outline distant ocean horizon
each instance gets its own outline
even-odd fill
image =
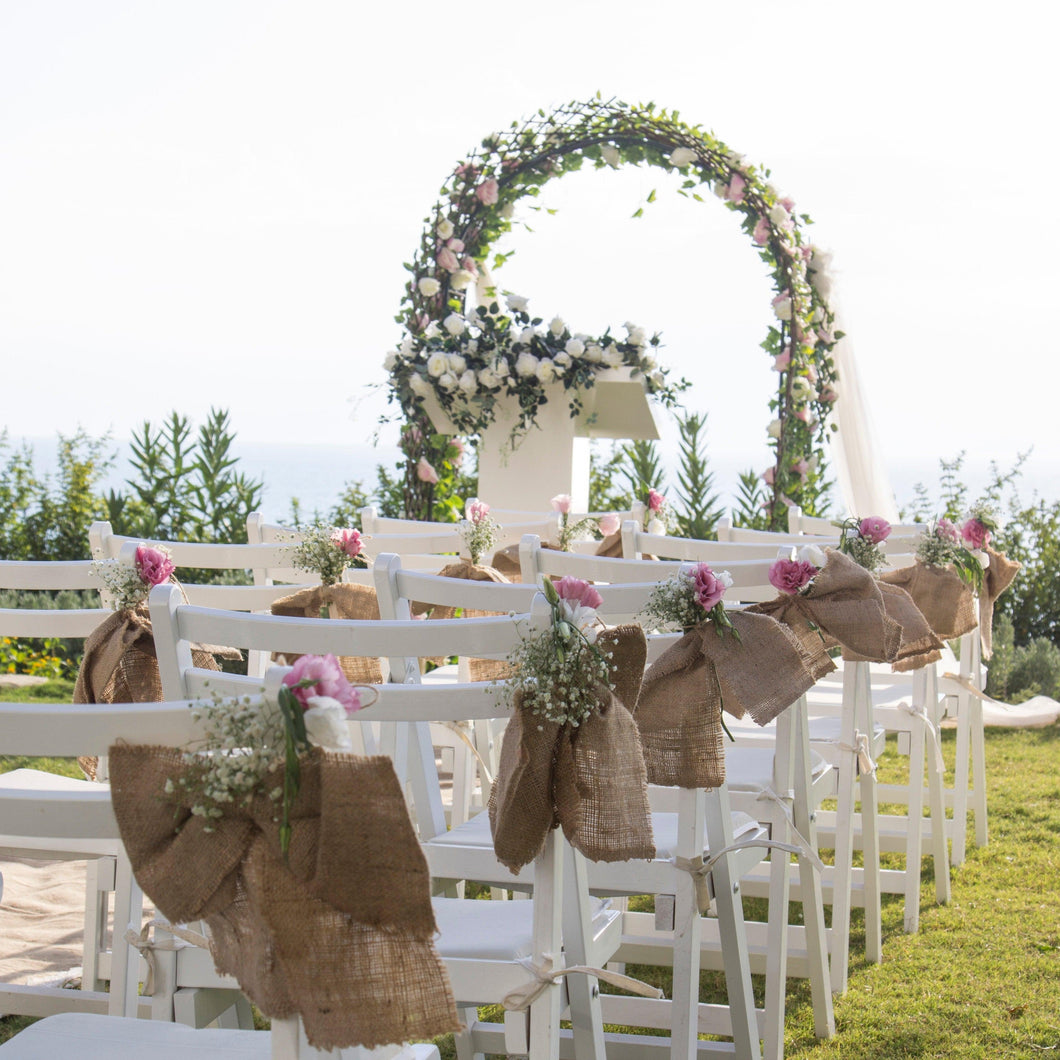
[[[367,494],[374,492],[379,464],[391,470],[401,457],[396,445],[374,447],[367,443],[333,444],[245,442],[235,441],[232,452],[239,458],[238,471],[264,482],[261,510],[268,521],[283,522],[291,519],[292,499],[296,497],[303,520],[310,520],[316,513],[325,518],[348,484],[359,482]],[[914,501],[916,484],[923,482],[932,498],[938,495],[939,459],[900,459],[889,460],[888,467],[899,508],[908,507]],[[1032,454],[1018,481],[1019,495],[1028,503],[1035,493],[1048,502],[1060,497],[1060,460]],[[761,462],[761,456],[708,453],[709,463],[722,504],[727,508],[733,504],[740,472]],[[9,438],[11,447],[28,443],[32,448],[37,474],[54,474],[57,467],[57,438]],[[127,489],[126,482],[132,473],[128,443],[116,444],[116,461],[100,483],[103,491]],[[974,497],[990,480],[989,461],[967,459],[961,475]],[[676,470],[676,454],[663,453],[663,467]]]

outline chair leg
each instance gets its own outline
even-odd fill
[[[109,857],[87,861],[86,866],[85,921],[82,966],[82,990],[104,991],[108,988],[100,973],[100,954],[106,947],[107,914],[109,905],[109,896],[113,892],[115,879],[115,858]]]
[[[130,863],[126,857],[121,856],[116,859],[110,990],[108,1008],[109,1015],[136,1017],[138,1010],[138,987],[139,952],[126,941],[125,934],[130,928],[139,931],[143,905],[143,893],[133,875]]]
[[[985,749],[985,738],[982,703],[974,697],[970,697],[970,721],[972,752],[972,802],[975,824],[975,842],[977,847],[985,847],[988,843],[988,826]]]
[[[566,965],[595,966],[595,959],[591,951],[592,927],[592,914],[588,897],[588,872],[584,857],[564,843],[563,945]],[[570,1008],[569,1017],[572,1025],[576,1060],[606,1060],[602,1013],[597,978],[585,975],[569,976],[566,982]]]
[[[951,893],[949,869],[950,865],[945,802],[945,781],[944,764],[940,759],[941,746],[940,725],[941,716],[937,666],[927,667],[924,679],[927,714],[934,728],[933,745],[927,758],[929,812],[931,827],[931,854],[934,868],[936,901],[940,904],[946,904],[950,901]]]
[[[923,790],[925,735],[923,724],[914,723],[910,730],[909,777],[906,833],[904,931],[911,935],[919,930],[920,886],[922,865],[923,813]],[[917,672],[913,682],[919,682],[921,674]]]
[[[866,941],[866,959],[871,963],[882,963],[882,913],[877,775],[873,770],[861,772],[859,779],[862,829],[863,877]],[[870,734],[874,731],[875,722],[871,694],[871,674],[869,663],[857,663],[858,702],[861,710],[856,716],[858,729]]]
[[[958,696],[956,743],[956,755],[954,773],[952,837],[950,864],[954,867],[959,867],[965,859],[966,853],[969,799],[969,782],[971,747],[971,706],[973,698],[968,692],[962,690]]]
[[[846,748],[839,763],[832,899],[831,941],[831,984],[833,993],[840,994],[845,992],[848,978],[852,895],[852,874],[854,839],[855,790],[857,781],[856,730],[856,711],[857,681],[856,664],[848,663],[843,672],[842,711],[840,725],[840,744]]]
[[[551,832],[535,862],[534,924],[533,929],[533,952],[538,958],[549,953],[559,964],[562,941],[562,921],[563,873],[562,836],[558,829]],[[532,1002],[528,1013],[530,1026],[529,1060],[559,1060],[559,1031],[563,992],[558,982]]]
[[[698,1014],[702,924],[697,903],[695,881],[690,874],[677,871],[675,885],[675,921],[673,958],[671,1060],[682,1060],[695,1055],[698,1036]],[[705,792],[693,789],[678,789],[678,834],[675,852],[678,856],[690,859],[702,853],[702,839],[706,822]],[[720,888],[717,866],[715,872],[716,889]]]

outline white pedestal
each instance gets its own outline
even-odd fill
[[[513,447],[509,439],[518,409],[500,407],[493,425],[480,436],[478,444],[479,497],[497,509],[548,511],[550,499],[557,494],[570,493],[573,512],[588,511],[589,477],[589,442],[591,438],[628,439],[657,439],[660,435],[641,379],[631,379],[629,369],[613,369],[598,374],[595,386],[582,392],[583,410],[577,418],[570,417],[570,392],[557,385],[548,388],[548,402],[538,411],[537,424],[518,439]],[[424,400],[424,409],[438,432],[449,434],[460,433],[437,403],[431,398]]]

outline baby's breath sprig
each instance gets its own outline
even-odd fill
[[[891,532],[891,526],[886,520],[875,516],[863,518],[853,517],[832,524],[840,529],[839,551],[847,555],[863,568],[874,574],[878,572],[885,562],[883,543]]]
[[[481,558],[494,549],[501,526],[491,517],[489,505],[476,498],[468,503],[466,510],[467,518],[459,524],[461,535],[470,555],[472,564],[478,565]]]
[[[332,585],[341,580],[344,571],[351,566],[367,566],[363,556],[363,538],[358,530],[319,524],[314,524],[301,532],[301,538],[289,546],[292,564],[298,569],[317,574],[325,586]]]
[[[959,529],[947,519],[942,518],[929,525],[916,550],[917,557],[927,566],[950,568],[976,592],[980,591],[983,581],[983,567],[975,553],[964,545]]]
[[[715,572],[705,562],[686,566],[674,577],[658,584],[653,590],[641,614],[655,628],[677,628],[687,631],[705,622],[713,622],[719,635],[732,635],[739,641],[739,634],[726,614],[722,598],[725,592],[732,584],[731,575],[724,571]]]

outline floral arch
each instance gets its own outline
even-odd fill
[[[829,300],[828,256],[804,236],[811,221],[769,183],[769,170],[757,168],[700,127],[681,123],[678,113],[598,98],[587,102],[574,102],[512,124],[509,130],[489,136],[453,170],[424,229],[397,320],[407,329],[403,343],[387,357],[392,399],[399,401],[409,425],[402,440],[408,459],[405,498],[409,515],[423,512],[426,485],[416,471],[421,448],[431,429],[423,408],[424,398],[435,397],[449,412],[462,407],[469,434],[487,420],[497,397],[517,392],[492,375],[480,382],[463,367],[439,387],[439,372],[427,370],[431,356],[467,349],[465,308],[468,290],[488,268],[502,266],[505,254],[488,259],[495,243],[511,229],[517,202],[538,195],[544,183],[587,165],[600,168],[642,163],[680,172],[685,177],[678,193],[701,201],[710,192],[735,214],[772,275],[774,321],[761,345],[778,373],[778,388],[769,405],[775,417],[767,428],[776,463],[763,475],[770,492],[770,517],[774,527],[786,527],[786,509],[792,502],[812,514],[823,492],[824,444],[838,379],[831,351],[839,338]],[[647,388],[672,404],[676,393],[652,358],[645,369],[645,337],[631,333],[623,343],[607,334],[601,342],[613,344],[612,362],[624,363],[644,375]],[[478,311],[493,340],[517,345],[520,325],[531,322],[517,302],[509,318],[494,304]],[[567,358],[564,386],[592,385],[591,372]],[[532,422],[534,403],[521,394],[525,424]],[[461,393],[457,374],[472,381]],[[540,331],[547,352],[550,332]]]

